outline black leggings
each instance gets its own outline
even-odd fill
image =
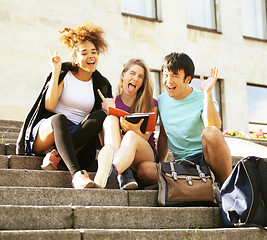
[[[102,129],[103,122],[106,116],[105,112],[101,110],[97,110],[86,117],[71,136],[69,129],[69,124],[68,120],[65,115],[61,114],[57,114],[51,117],[51,122],[52,128],[54,132],[55,145],[59,154],[73,176],[76,171],[82,170],[79,163],[76,155],[75,150],[80,148],[84,146],[89,142],[95,139],[98,135],[98,134]]]

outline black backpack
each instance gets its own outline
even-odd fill
[[[267,231],[264,227],[267,227],[267,160],[258,157],[250,156],[242,159],[237,163],[229,177],[226,180],[222,186],[221,191],[221,201],[223,221],[226,227],[230,227],[256,226],[261,228]]]

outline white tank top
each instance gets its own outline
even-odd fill
[[[94,95],[92,79],[86,82],[79,80],[69,71],[64,78],[64,85],[62,93],[54,110],[54,112],[63,114],[70,120],[74,123],[78,124],[92,111],[95,101],[95,97]]]

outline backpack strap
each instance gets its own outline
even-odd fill
[[[257,211],[259,204],[259,194],[260,188],[259,190],[258,180],[255,173],[255,161],[256,157],[249,157],[245,159],[243,160],[245,161],[240,161],[243,163],[244,169],[245,170],[251,185],[253,193],[254,199],[254,204],[253,202],[252,207],[250,210],[250,214],[248,214],[248,216],[245,222],[245,223],[249,221],[251,219],[253,219]]]
[[[260,182],[260,189],[262,196],[263,201],[263,205],[267,210],[267,161],[266,159],[258,158],[256,160],[256,164],[259,176]]]

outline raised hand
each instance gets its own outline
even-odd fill
[[[50,60],[50,64],[52,68],[53,71],[59,71],[61,70],[62,62],[60,57],[56,51],[53,53],[49,50],[48,49]]]
[[[211,72],[209,78],[206,80],[205,81],[203,76],[200,76],[200,85],[201,89],[204,93],[205,90],[206,92],[211,91],[217,80],[218,69],[217,67],[213,67],[211,70]]]
[[[105,98],[104,96],[99,89],[97,90],[99,95],[103,102],[102,103],[102,108],[108,115],[109,113],[109,107],[111,107],[115,108],[115,100],[112,98]]]

